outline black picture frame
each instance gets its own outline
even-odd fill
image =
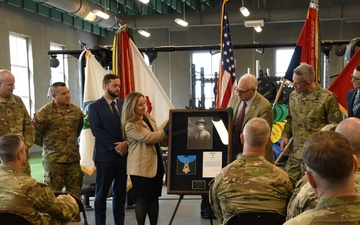
[[[188,109],[171,109],[169,117],[169,139],[167,165],[168,163],[167,178],[167,190],[168,194],[190,195],[199,195],[208,194],[209,188],[208,184],[214,177],[206,175],[207,171],[202,170],[209,167],[204,166],[204,162],[209,163],[207,155],[219,157],[217,163],[221,162],[220,169],[224,167],[232,161],[231,148],[232,150],[232,118],[225,109],[210,109],[206,110]],[[188,143],[192,137],[197,136],[189,132],[195,133],[196,127],[201,123],[205,123],[205,129],[208,129],[211,138],[206,140],[204,146],[193,146]],[[228,132],[228,145],[223,143],[217,130],[211,120],[218,121],[222,120]],[[203,159],[206,155],[206,160]],[[213,170],[211,174],[215,172]]]

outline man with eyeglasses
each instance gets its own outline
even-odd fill
[[[265,119],[268,123],[271,129],[273,121],[273,112],[270,104],[268,100],[259,93],[257,92],[258,84],[258,80],[254,75],[250,74],[245,74],[239,79],[237,87],[235,89],[237,95],[233,96],[230,101],[229,106],[233,108],[234,112],[233,121],[233,133],[232,154],[234,161],[238,154],[242,153],[243,146],[240,140],[240,135],[246,123],[252,119],[257,117]],[[265,157],[269,162],[273,163],[274,159],[271,142],[266,147]]]
[[[307,137],[316,132],[321,130],[321,128],[328,124],[338,124],[342,119],[342,115],[339,109],[337,97],[331,92],[322,88],[315,82],[314,83],[315,72],[312,66],[307,64],[302,64],[294,69],[293,78],[293,83],[294,91],[290,94],[288,114],[286,118],[287,122],[284,127],[281,145],[281,149],[284,150],[284,148],[288,143],[290,137],[293,137],[293,144],[289,151],[290,154],[284,170],[287,172],[294,183],[301,177],[304,175],[305,169],[302,157],[302,151],[303,145]]]
[[[346,99],[348,110],[348,117],[355,117],[360,118],[360,72],[360,64],[358,65],[357,65],[353,72],[352,76],[351,74],[352,80],[352,84],[353,82],[354,89],[349,90],[346,95]]]

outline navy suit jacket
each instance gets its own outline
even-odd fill
[[[357,89],[352,89],[348,91],[346,95],[346,99],[348,111],[348,117],[355,117],[360,118],[360,110],[358,110],[358,112],[354,115],[353,111],[352,113],[353,104],[355,97],[357,93]]]
[[[109,105],[104,97],[102,97],[93,103],[89,105],[89,117],[90,127],[92,132],[95,137],[95,146],[93,158],[94,162],[99,161],[108,161],[119,160],[122,156],[116,152],[114,143],[123,141],[123,138],[121,128],[121,121],[115,121],[115,119]],[[116,99],[120,117],[123,105],[123,100]]]

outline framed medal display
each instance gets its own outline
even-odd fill
[[[207,194],[209,189],[208,184],[220,171],[225,166],[231,161],[232,125],[232,118],[225,109],[197,110],[182,110],[174,109],[170,110],[169,123],[169,144],[167,162],[168,167],[167,172],[167,188],[168,194],[172,194],[187,195],[191,194],[196,195]]]

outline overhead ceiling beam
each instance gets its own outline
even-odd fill
[[[287,8],[285,9],[271,9],[253,10],[251,14],[247,20],[264,19],[266,27],[266,23],[283,23],[304,22],[308,8]],[[123,17],[122,20],[127,24],[136,29],[142,29],[146,28],[150,29],[161,28],[172,28],[177,26],[173,22],[175,16],[172,14],[163,14],[161,15],[127,17]],[[352,21],[360,20],[360,4],[349,4],[339,8],[337,5],[329,6],[323,6],[319,12],[320,16],[319,17],[321,21],[331,20]],[[186,20],[189,24],[188,27],[218,26],[220,25],[220,13],[218,10],[214,9],[201,14],[193,11],[186,13]],[[230,25],[244,25],[244,20],[240,15],[239,9],[233,9],[227,12],[231,21]]]
[[[215,6],[215,1],[213,0],[201,0],[204,2],[209,6],[212,8],[216,7]]]

